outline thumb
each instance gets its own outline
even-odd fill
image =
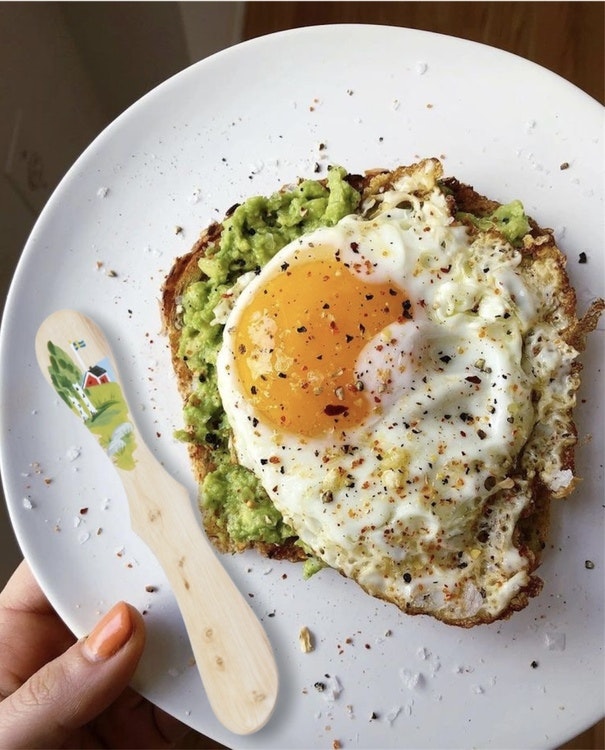
[[[80,640],[60,656],[44,666],[0,704],[0,747],[22,748],[57,747],[63,744],[71,734],[97,716],[117,699],[129,683],[142,653],[145,641],[145,628],[142,616],[130,605],[120,601],[99,622],[88,637]]]

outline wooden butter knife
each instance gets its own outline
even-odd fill
[[[100,328],[89,318],[78,312],[66,309],[53,313],[40,325],[35,342],[37,360],[43,374],[75,416],[94,434],[119,473],[127,495],[132,528],[147,544],[163,568],[181,611],[201,678],[214,713],[226,728],[237,734],[250,734],[264,726],[272,713],[277,698],[278,674],[272,649],[262,625],[219,561],[203,532],[186,489],[167,473],[144,442],[131,416],[111,349]]]

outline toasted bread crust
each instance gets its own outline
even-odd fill
[[[219,239],[222,231],[222,223],[212,223],[201,235],[189,253],[176,260],[164,284],[161,303],[161,311],[170,346],[172,361],[179,391],[185,402],[191,391],[191,373],[186,363],[179,355],[180,325],[180,300],[185,290],[190,284],[204,277],[197,263]],[[477,616],[449,622],[458,626],[466,627],[507,618],[527,605],[530,598],[536,596],[542,588],[542,582],[534,573],[539,566],[548,535],[550,507],[554,494],[536,479],[532,488],[532,502],[518,523],[515,532],[515,543],[520,552],[528,561],[529,583],[498,616],[490,620]],[[552,231],[540,227],[530,218],[531,232],[522,249],[523,263],[532,264],[538,258],[548,258],[556,269],[560,299],[556,314],[568,323],[563,337],[567,343],[580,351],[584,348],[587,333],[594,329],[605,304],[602,300],[596,300],[582,319],[576,319],[576,299],[565,270],[566,258],[556,245]],[[268,544],[256,542],[240,545],[225,541],[224,534],[220,534],[211,515],[204,515],[204,525],[208,535],[221,552],[236,552],[250,546],[267,557],[296,561],[303,560],[306,556],[293,538],[282,544]],[[483,217],[490,214],[501,204],[480,194],[471,186],[449,177],[440,181],[449,194],[448,199],[455,210]],[[391,172],[381,170],[368,172],[364,175],[349,175],[347,179],[362,195],[362,203],[365,198],[388,189],[409,168],[401,167]],[[195,479],[199,484],[213,467],[211,446],[192,442],[188,446]],[[575,432],[570,409],[569,420],[572,433],[562,455],[562,469],[575,472],[574,458]],[[406,608],[407,614],[429,614],[448,623],[436,613]],[[577,374],[581,366],[576,363],[574,367]]]

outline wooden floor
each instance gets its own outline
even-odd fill
[[[564,77],[599,101],[605,104],[605,4],[598,2],[326,2],[255,2],[247,2],[243,38],[248,39],[286,29],[311,25],[348,22],[387,24],[447,34],[487,44],[514,53],[539,64]],[[600,723],[563,746],[562,750],[600,750],[605,747],[604,722]],[[196,750],[222,747],[192,731],[182,747]]]

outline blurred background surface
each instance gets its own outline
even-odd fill
[[[601,2],[99,2],[0,2],[0,249],[0,313],[21,251],[40,211],[64,174],[87,145],[119,114],[162,81],[191,64],[240,41],[289,28],[326,23],[371,23],[401,26],[457,36],[507,50],[543,66],[564,77],[601,103],[605,103],[605,4]],[[0,586],[21,559],[0,495]],[[605,747],[602,722],[563,747],[593,749]],[[185,746],[193,748],[218,747],[206,739],[192,732]]]

